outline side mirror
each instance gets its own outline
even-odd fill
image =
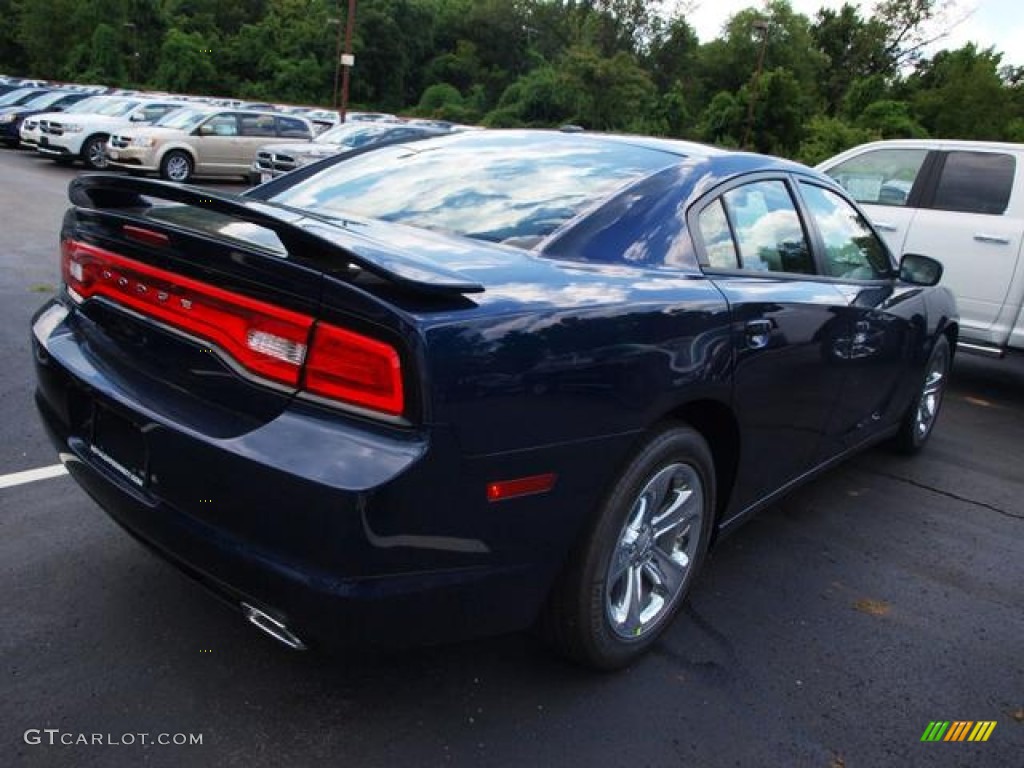
[[[939,283],[943,273],[943,265],[937,260],[924,255],[907,253],[903,256],[900,263],[899,277],[901,281],[914,285],[933,286]]]
[[[205,123],[197,127],[195,133],[200,136],[209,136],[214,135],[214,128],[210,125]]]
[[[129,118],[131,122],[135,123],[136,122],[146,122],[146,116],[142,113],[135,113]]]

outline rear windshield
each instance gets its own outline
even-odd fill
[[[618,141],[543,132],[504,132],[492,131],[430,139],[415,145],[387,147],[345,160],[271,197],[270,201],[337,217],[362,216],[490,241],[525,244],[550,233],[589,206],[632,181],[680,161],[679,155]]]

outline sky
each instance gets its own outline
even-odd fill
[[[993,47],[1003,53],[1003,63],[1024,66],[1024,0],[956,0],[948,12],[950,23],[957,22],[948,36],[934,46],[932,51],[944,48],[955,49],[969,42],[975,42],[981,48]],[[705,42],[719,36],[728,18],[739,10],[750,7],[758,7],[762,4],[756,0],[694,0],[693,9],[687,16],[687,20],[696,30],[701,41]],[[813,18],[819,8],[826,7],[837,9],[843,5],[844,0],[790,0],[796,11]],[[868,16],[875,2],[849,1],[862,8],[862,16]]]

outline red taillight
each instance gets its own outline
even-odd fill
[[[304,387],[309,392],[394,415],[400,415],[404,409],[404,399],[400,359],[395,349],[388,344],[324,323],[319,323],[315,329],[311,351],[306,364]]]
[[[72,297],[79,301],[99,295],[218,347],[243,367],[261,377],[298,388],[304,371],[304,387],[309,393],[391,415],[401,415],[405,408],[400,359],[396,350],[387,344],[323,322],[315,322],[314,318],[120,256],[107,250],[66,239],[62,244],[62,272]]]
[[[258,375],[291,386],[297,387],[313,318],[147,265],[83,243],[66,241],[64,245],[64,278],[70,288],[83,299],[95,296],[102,296],[220,347],[245,368]]]

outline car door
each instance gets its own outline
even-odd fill
[[[236,144],[239,132],[238,115],[230,112],[224,112],[211,115],[194,130],[195,138],[193,144],[197,156],[196,173],[222,173],[233,167],[234,159],[238,153]]]
[[[927,183],[928,172],[935,153],[924,147],[889,147],[885,148],[868,148],[833,165],[824,164],[818,167],[838,182],[863,209],[894,254],[904,254],[906,240],[917,214],[917,204]]]
[[[842,394],[830,419],[821,452],[822,459],[856,446],[899,420],[906,406],[911,386],[908,370],[912,350],[921,347],[921,335],[926,331],[926,307],[921,289],[898,283],[895,265],[883,242],[851,203],[839,194],[814,180],[800,179],[796,185],[810,226],[821,272],[829,277],[846,302],[838,315],[842,321],[831,352],[838,367],[844,370]]]
[[[1018,267],[1024,221],[1018,212],[1024,199],[1024,183],[1018,180],[1016,157],[1011,152],[973,148],[968,150],[952,149],[940,153],[934,177],[935,182],[922,198],[913,227],[905,243],[903,252],[919,253],[939,259],[945,268],[942,283],[954,291],[960,309],[962,336],[971,340],[998,344],[1006,340],[1013,318],[999,318]]]
[[[691,228],[704,271],[729,302],[733,317],[734,373],[734,403],[742,442],[734,494],[728,515],[737,514],[812,468],[818,460],[825,431],[842,387],[844,369],[833,348],[842,343],[845,297],[826,279],[818,274],[809,235],[797,206],[790,181],[782,175],[743,180],[700,202],[691,219]]]
[[[275,116],[266,114],[242,114],[240,118],[240,134],[235,146],[237,150],[232,158],[232,169],[242,172],[248,171],[254,160],[259,149],[268,144],[278,143],[283,140],[278,137],[275,120]]]

